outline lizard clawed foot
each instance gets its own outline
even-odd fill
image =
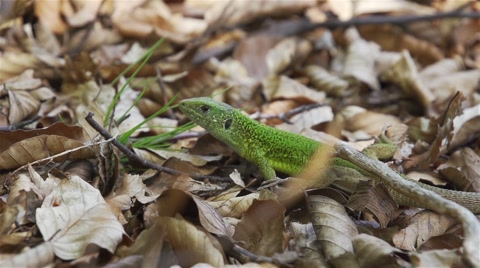
[[[289,179],[287,178],[284,179],[277,177],[274,178],[266,181],[263,181],[259,187],[258,186],[257,190],[261,190],[272,187],[277,186],[277,185],[287,181]]]

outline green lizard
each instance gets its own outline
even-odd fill
[[[214,137],[228,145],[241,156],[257,165],[266,180],[275,179],[278,171],[294,176],[300,174],[308,163],[313,154],[318,150],[326,150],[334,153],[333,147],[296,134],[272,128],[250,118],[234,108],[224,103],[215,101],[210,98],[202,97],[183,100],[179,103],[179,108],[186,116],[209,132]],[[405,178],[413,181],[422,187],[432,191],[467,208],[475,213],[480,213],[480,193],[464,192],[443,189],[418,182],[403,176]],[[349,173],[353,170],[367,176],[374,176],[352,163],[338,157],[332,157],[328,164],[328,168],[332,168]],[[389,189],[391,196],[399,205],[412,206],[419,205],[417,201],[411,200],[396,192]]]

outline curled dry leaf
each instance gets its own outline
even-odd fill
[[[408,51],[404,50],[402,53],[402,58],[384,72],[381,75],[382,80],[393,83],[399,86],[404,92],[412,97],[418,98],[420,102],[424,108],[428,108],[433,104],[431,103],[435,100],[435,96],[420,78],[415,64]]]
[[[471,188],[476,191],[480,193],[480,156],[474,151],[468,147],[464,147],[464,148],[453,153],[449,160],[444,163],[437,168],[442,174],[448,178],[448,180],[458,187],[460,189],[465,190]]]
[[[29,92],[25,91],[14,91],[8,90],[9,104],[10,108],[9,115],[9,124],[15,124],[36,115],[40,108],[40,101],[35,98]]]
[[[7,267],[43,267],[47,266],[52,265],[55,257],[52,244],[49,242],[45,242],[33,248],[27,250],[10,258],[0,257],[2,266]]]
[[[313,87],[320,91],[325,91],[329,95],[336,96],[341,97],[339,96],[344,96],[349,84],[347,81],[332,74],[323,68],[319,66],[314,65],[310,65],[305,68],[305,75],[311,79],[311,83]]]
[[[227,15],[222,22],[225,26],[232,26],[240,23],[254,20],[255,18],[293,14],[316,4],[316,0],[302,0],[294,1],[270,0],[248,1],[237,0],[233,1],[225,1],[217,2],[213,1],[210,9],[206,11],[205,16],[206,20],[211,24],[226,13]]]
[[[307,206],[312,223],[314,227],[317,239],[321,246],[327,259],[334,258],[348,252],[353,253],[353,248],[351,239],[358,235],[358,232],[354,224],[347,214],[344,207],[339,203],[332,199],[318,195],[316,196],[307,196]]]
[[[343,72],[343,77],[351,77],[368,85],[371,89],[378,90],[381,88],[375,72],[375,60],[380,52],[380,48],[376,43],[368,42],[361,38],[357,30],[353,28],[349,28],[345,34],[349,43],[348,50],[345,61],[345,66]]]
[[[408,250],[414,250],[420,246],[431,237],[443,234],[451,227],[455,224],[455,221],[449,217],[428,211],[424,211],[417,214],[410,219],[407,227],[400,230],[394,235],[392,239],[395,246],[401,249]]]
[[[268,52],[265,59],[267,64],[268,70],[269,75],[277,75],[281,73],[296,63],[300,63],[304,61],[307,56],[309,55],[313,48],[311,44],[307,41],[302,39],[288,38],[281,41],[272,48]]]
[[[392,125],[399,124],[402,122],[395,116],[368,111],[362,108],[355,106],[349,106],[342,110],[340,114],[343,116],[345,129],[352,132],[359,132],[359,131],[367,133],[372,136],[377,136],[383,133],[386,128]]]
[[[308,87],[293,79],[283,75],[281,76],[269,77],[263,80],[262,84],[263,84],[265,96],[268,100],[279,98],[293,99],[299,102],[304,102],[309,103],[316,102],[320,103],[324,102],[326,96],[324,92],[319,92]]]
[[[353,238],[353,246],[355,250],[356,259],[360,267],[397,267],[397,266],[401,260],[399,257],[395,257],[395,254],[402,254],[402,251],[392,246],[385,241],[376,237],[365,234],[360,234]]]
[[[69,260],[77,258],[83,255],[88,244],[93,243],[113,253],[121,240],[124,232],[123,228],[104,200],[99,191],[78,177],[73,175],[69,180],[63,180],[45,199],[41,208],[37,208],[36,215],[37,225],[45,241],[50,241],[56,256],[65,260]]]
[[[165,231],[165,239],[169,241],[179,262],[182,267],[190,267],[195,264],[200,263],[206,263],[218,267],[223,266],[225,262],[224,258],[224,253],[221,247],[213,236],[209,235],[189,222],[181,218],[163,217],[160,220],[160,225]]]
[[[275,200],[254,200],[252,204],[243,215],[241,220],[237,225],[233,238],[237,241],[241,242],[244,248],[256,254],[264,256],[273,256],[274,253],[279,253],[284,251],[288,242],[284,224],[284,216],[285,208]]]
[[[226,238],[231,237],[230,233],[228,231],[227,223],[223,219],[216,209],[211,206],[206,202],[192,195],[193,200],[197,206],[199,213],[199,219],[203,227],[209,232]]]
[[[91,149],[87,148],[75,149],[84,146],[84,144],[78,141],[61,136],[55,135],[39,135],[39,136],[26,139],[12,144],[8,149],[3,151],[0,154],[0,170],[6,170],[15,168],[40,160],[45,160],[45,162],[52,161],[63,161],[66,159],[80,159],[89,158],[94,155]],[[51,157],[61,153],[66,153],[60,156]]]

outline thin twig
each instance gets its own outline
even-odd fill
[[[20,129],[34,122],[39,120],[41,117],[37,115],[33,117],[24,121],[13,124],[9,126],[4,126],[0,127],[0,131],[3,132],[9,132],[14,131],[18,129]]]
[[[480,245],[480,224],[472,212],[460,205],[452,201],[448,200],[429,190],[425,189],[414,183],[404,179],[398,174],[381,162],[367,157],[363,154],[358,152],[344,143],[338,143],[335,147],[340,156],[374,175],[373,178],[386,185],[386,186],[418,203],[419,206],[429,209],[441,214],[445,214],[450,216],[462,224],[465,238],[463,242],[464,252],[463,259],[466,264],[471,267],[480,267],[480,255],[478,251],[478,245]]]
[[[223,182],[232,182],[231,178],[226,178],[215,176],[211,176],[194,174],[190,174],[166,167],[157,164],[149,161],[142,158],[137,155],[127,147],[121,143],[116,139],[112,139],[112,136],[92,118],[94,113],[90,112],[85,119],[98,133],[106,139],[109,140],[111,139],[112,144],[120,150],[130,160],[136,162],[145,167],[170,174],[171,175],[184,175],[189,176],[193,179],[198,180],[203,180],[207,179],[212,181]]]

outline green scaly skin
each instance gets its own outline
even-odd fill
[[[328,150],[334,153],[334,149],[330,146],[299,135],[269,127],[249,118],[238,110],[224,103],[215,101],[210,98],[203,97],[183,100],[179,104],[179,108],[186,116],[209,132],[214,137],[228,145],[241,156],[257,165],[267,181],[276,178],[276,170],[294,176],[300,174],[309,161],[316,150]],[[480,193],[464,192],[448,190],[435,187],[412,180],[423,188],[433,191],[447,199],[454,201],[476,213],[480,213]],[[327,166],[342,170],[356,171],[366,176],[373,177],[372,175],[352,163],[334,156]],[[411,200],[392,190],[389,190],[393,198],[399,205],[410,206],[421,206],[417,200]],[[404,175],[403,178],[411,180]]]

